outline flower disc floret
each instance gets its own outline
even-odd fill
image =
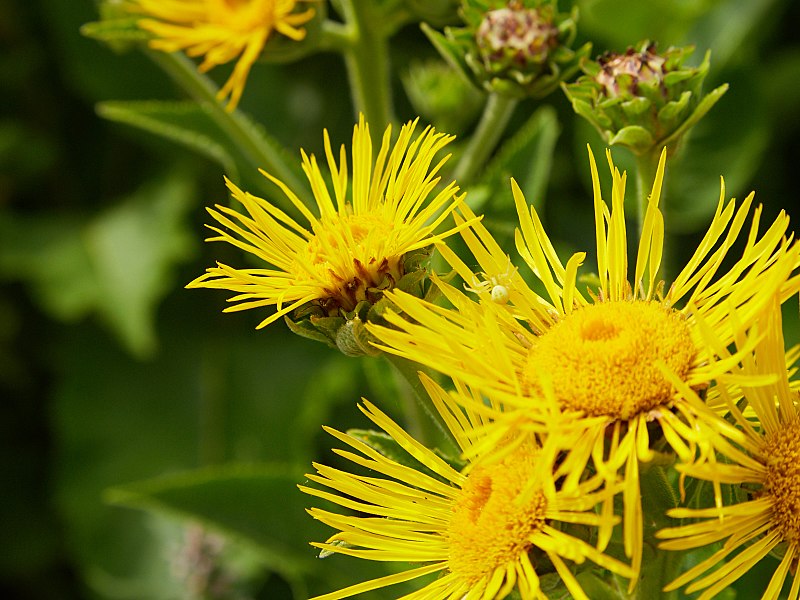
[[[547,501],[542,491],[526,492],[525,488],[535,475],[536,452],[530,447],[526,446],[524,451],[517,451],[500,463],[478,466],[471,471],[455,503],[447,534],[450,553],[448,562],[450,570],[464,580],[474,584],[516,560],[532,546],[531,538],[545,523]]]
[[[579,411],[591,416],[607,416],[615,419],[628,420],[638,414],[644,414],[658,406],[668,403],[673,391],[672,386],[664,377],[659,365],[665,365],[682,380],[691,367],[696,353],[690,330],[682,314],[655,301],[616,301],[588,305],[567,315],[551,329],[536,339],[529,353],[523,378],[536,390],[543,375],[550,378],[556,396],[564,409]]]
[[[795,543],[800,542],[800,417],[796,417],[793,421],[771,435],[767,437],[764,452],[767,472],[764,480],[763,493],[769,495],[773,502],[773,521],[779,526],[783,539]]]
[[[312,269],[320,282],[326,295],[318,303],[330,317],[338,314],[339,310],[353,311],[360,301],[376,302],[382,291],[393,288],[406,272],[400,256],[385,256],[375,251],[380,245],[375,241],[388,239],[395,227],[393,223],[380,216],[370,215],[352,215],[339,218],[335,216],[327,222],[321,222],[314,236],[307,243],[305,255],[301,255],[293,264],[292,269],[296,281],[308,276],[308,268]],[[350,263],[341,260],[342,255],[351,255]]]

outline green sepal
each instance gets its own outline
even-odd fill
[[[541,98],[553,92],[561,82],[572,77],[578,71],[580,61],[587,57],[591,48],[590,42],[575,50],[570,48],[576,36],[577,6],[568,13],[558,13],[557,2],[550,0],[522,0],[523,8],[542,9],[552,17],[552,25],[557,33],[557,46],[549,51],[544,61],[533,60],[523,68],[508,59],[497,64],[490,61],[488,65],[478,45],[476,35],[487,12],[503,7],[501,3],[482,0],[462,0],[461,14],[465,27],[445,27],[443,35],[423,23],[422,29],[445,60],[475,86],[488,92],[515,98]]]
[[[693,53],[693,47],[671,48],[658,55],[646,40],[637,53],[630,48],[626,54],[604,55],[596,61],[582,61],[581,68],[584,73],[575,83],[561,85],[576,113],[591,123],[607,143],[623,145],[639,155],[647,154],[654,148],[677,145],[681,137],[705,115],[727,89],[726,84],[703,96],[701,89],[710,64],[710,53],[706,53],[699,67],[685,67],[682,62]],[[631,60],[641,60],[638,76],[631,75],[629,66],[614,70]],[[641,130],[646,130],[650,136],[643,135]]]
[[[667,511],[679,505],[679,497],[668,477],[668,472],[664,467],[651,465],[647,463],[640,463],[640,483],[642,502],[646,505],[647,519],[643,526],[646,539],[655,531],[671,524],[671,519],[666,515]]]
[[[630,148],[636,152],[641,152],[653,146],[653,136],[648,130],[640,126],[632,125],[622,129],[614,135],[610,136],[607,141],[611,145],[623,145]]]
[[[621,597],[619,583],[615,581],[611,581],[600,576],[599,568],[590,566],[576,574],[576,579],[587,596],[593,600],[617,600]],[[612,575],[608,574],[609,578]]]
[[[688,119],[671,135],[663,141],[663,145],[668,145],[674,143],[701,119],[719,100],[728,91],[729,85],[726,83],[716,88],[705,96]]]
[[[657,119],[666,129],[674,129],[675,125],[679,125],[678,121],[682,118],[688,109],[692,94],[688,91],[685,91],[678,100],[665,104],[658,112]]]
[[[284,321],[290,330],[297,335],[305,338],[324,343],[331,348],[336,349],[336,344],[332,341],[331,336],[321,332],[318,324],[316,324],[309,319],[297,321],[292,320],[284,315]],[[339,317],[327,317],[330,319],[342,319]],[[314,321],[319,321],[319,318]]]
[[[650,110],[652,103],[648,98],[642,97],[638,97],[627,101],[620,102],[620,107],[628,118],[634,119]]]

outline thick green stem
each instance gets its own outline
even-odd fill
[[[273,146],[269,139],[259,134],[256,125],[237,109],[228,113],[216,98],[217,88],[209,78],[198,72],[195,64],[181,53],[167,53],[147,50],[148,55],[193,98],[209,111],[209,115],[228,136],[255,169],[260,167],[282,181],[302,199],[306,200],[308,186],[298,177],[296,173],[285,161],[282,155],[282,149]],[[288,204],[288,199],[285,207],[292,213],[296,210]],[[275,194],[279,198],[283,198],[282,194]]]
[[[488,96],[481,119],[457,165],[453,174],[454,179],[463,187],[476,179],[479,173],[494,150],[503,134],[518,101],[510,97],[494,93]]]
[[[420,437],[418,441],[429,446],[434,446],[439,442],[445,441],[453,445],[447,450],[453,450],[457,448],[453,439],[452,435],[420,380],[418,372],[426,370],[424,366],[389,353],[382,353],[387,361],[393,365],[397,373],[406,381],[413,392],[416,403],[414,407],[407,408],[408,418],[414,422],[415,427],[419,432]]]
[[[391,30],[383,24],[378,4],[372,0],[342,0],[341,4],[344,20],[349,31],[349,45],[339,46],[344,55],[356,112],[362,112],[366,120],[381,131],[394,120],[392,107],[389,65],[388,40]]]

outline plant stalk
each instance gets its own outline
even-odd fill
[[[169,53],[147,50],[147,54],[194,99],[209,112],[211,117],[243,154],[255,169],[260,167],[282,181],[309,205],[307,186],[283,158],[282,153],[283,149],[273,145],[269,139],[258,134],[257,126],[238,109],[228,112],[216,98],[217,88],[208,77],[198,72],[194,63],[181,53]],[[284,208],[296,214],[296,210],[286,199]],[[275,195],[282,199],[282,194]]]
[[[453,173],[453,178],[463,187],[475,180],[491,155],[503,134],[517,104],[517,99],[495,93],[490,93],[487,99],[482,116],[459,161]]]
[[[355,110],[364,114],[366,121],[381,131],[394,120],[391,96],[391,87],[389,73],[388,37],[391,32],[383,23],[380,7],[372,0],[341,0],[341,6],[344,20],[349,31],[349,45],[339,44],[339,49],[343,52],[348,73]]]

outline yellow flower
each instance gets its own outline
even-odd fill
[[[138,25],[155,36],[148,45],[154,49],[169,52],[185,50],[189,57],[204,56],[198,70],[205,72],[215,67],[238,59],[232,74],[216,96],[221,101],[230,97],[227,110],[232,111],[239,103],[250,69],[259,56],[270,35],[275,31],[297,41],[304,39],[305,30],[299,27],[313,18],[314,10],[310,8],[302,12],[294,12],[298,0],[133,0],[135,4],[132,10],[147,15]]]
[[[434,232],[462,199],[453,181],[429,199],[440,180],[437,174],[449,155],[432,166],[435,155],[454,138],[428,127],[412,140],[417,121],[404,124],[395,145],[391,147],[391,126],[386,129],[377,158],[373,160],[373,152],[369,129],[362,116],[354,129],[352,149],[352,184],[348,183],[348,169],[344,145],[340,148],[338,165],[326,130],[324,134],[325,151],[333,182],[331,194],[315,157],[302,152],[304,170],[310,182],[320,215],[315,216],[287,186],[267,173],[261,172],[278,186],[309,223],[311,228],[305,227],[267,201],[242,191],[231,182],[227,182],[234,198],[244,205],[247,215],[220,205],[208,212],[231,233],[214,226],[208,227],[219,234],[209,241],[225,241],[246,251],[267,264],[267,268],[235,268],[219,263],[187,286],[230,290],[236,293],[227,312],[275,305],[278,311],[263,320],[258,327],[263,327],[290,312],[310,303],[321,316],[337,316],[343,311],[352,311],[361,301],[373,302],[405,276],[404,256],[444,238],[461,227],[440,233]]]
[[[305,492],[347,509],[348,515],[312,507],[310,515],[339,531],[324,543],[313,543],[325,553],[337,553],[364,559],[421,564],[389,576],[361,583],[319,597],[315,600],[335,600],[438,573],[439,577],[403,598],[471,598],[477,600],[503,599],[516,588],[523,600],[546,598],[539,588],[543,564],[550,564],[575,599],[588,599],[567,563],[583,564],[587,559],[613,572],[629,578],[631,568],[564,530],[573,524],[608,535],[617,518],[607,513],[595,514],[593,507],[613,496],[616,491],[613,487],[602,488],[601,478],[594,477],[565,489],[556,484],[554,471],[557,449],[550,445],[538,446],[527,436],[503,460],[483,463],[478,456],[459,473],[437,454],[415,440],[373,405],[365,401],[361,410],[409,455],[398,461],[381,454],[354,435],[325,429],[351,449],[335,451],[338,455],[377,475],[367,476],[316,464],[317,473],[306,477],[328,490],[299,486]],[[466,431],[484,425],[481,416],[456,406],[447,393],[423,376],[422,381],[462,449],[466,449],[473,439]]]
[[[541,413],[556,401],[563,411],[591,418],[572,450],[573,470],[592,461],[597,472],[614,482],[621,472],[624,486],[624,547],[637,573],[641,562],[642,532],[639,462],[651,461],[654,445],[668,443],[683,461],[693,460],[697,449],[709,451],[696,423],[714,416],[694,395],[682,394],[664,375],[669,371],[690,389],[703,389],[726,372],[752,347],[752,340],[732,356],[714,361],[715,350],[704,342],[703,329],[715,331],[723,348],[740,338],[775,295],[783,301],[800,288],[800,276],[792,275],[800,263],[800,247],[786,240],[788,217],[782,213],[761,237],[757,234],[761,209],[757,208],[740,257],[724,270],[722,265],[745,223],[753,198],[751,193],[737,210],[733,201],[724,203],[724,187],[711,226],[691,259],[667,289],[657,278],[663,250],[663,218],[658,206],[665,165],[663,153],[647,207],[632,281],[628,272],[627,235],[623,204],[626,180],[607,155],[613,178],[610,209],[602,197],[596,165],[590,150],[596,224],[598,285],[585,295],[578,288],[577,271],[587,255],[578,252],[563,266],[537,215],[511,180],[521,228],[516,231],[516,249],[536,278],[543,297],[529,287],[508,256],[480,222],[461,232],[481,271],[477,275],[447,247],[439,248],[443,255],[481,301],[477,303],[453,287],[439,284],[455,310],[444,309],[397,292],[387,296],[405,315],[385,314],[393,328],[370,326],[370,331],[383,342],[382,349],[428,366],[483,392],[494,404],[472,408],[493,414],[495,433],[485,438],[485,446],[492,445],[526,420],[546,422]],[[466,219],[473,216],[467,207],[462,208]],[[474,452],[488,449],[476,444]]]
[[[660,544],[660,548],[682,551],[725,540],[721,548],[667,586],[665,590],[674,590],[693,581],[685,592],[704,590],[698,600],[708,600],[729,586],[769,553],[783,555],[763,595],[763,599],[777,599],[789,572],[793,580],[788,599],[796,600],[800,594],[800,578],[796,574],[800,551],[800,419],[798,395],[788,377],[779,307],[775,306],[766,317],[766,330],[754,353],[746,357],[731,377],[719,381],[719,391],[735,420],[736,428],[723,421],[717,429],[719,436],[712,442],[726,460],[682,466],[681,470],[685,475],[715,483],[717,508],[676,508],[667,512],[672,517],[697,520],[691,524],[661,530],[656,536],[667,540]],[[746,492],[749,499],[722,507],[719,483],[733,485]],[[758,421],[748,420],[736,404],[743,398]]]

